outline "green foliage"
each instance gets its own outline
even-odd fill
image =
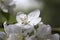
[[[1,10],[0,9],[0,14],[4,16],[8,21],[9,19],[9,15],[10,17],[9,13],[6,13]]]
[[[0,16],[0,23],[3,23],[4,21],[8,21],[7,20],[1,13]]]

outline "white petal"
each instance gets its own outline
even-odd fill
[[[22,31],[20,27],[16,25],[8,25],[4,23],[4,29],[7,34],[8,35],[12,33],[22,33]]]
[[[43,22],[40,22],[40,24],[43,24]]]
[[[51,40],[59,40],[59,34],[54,34],[53,33],[52,38]]]
[[[13,27],[12,29],[10,28],[14,26],[12,25],[6,25],[8,26],[4,26],[4,29],[7,34],[8,35],[12,33],[13,33],[13,29],[12,31]]]
[[[7,14],[8,10],[6,9],[2,9],[4,13],[5,11]]]
[[[40,10],[36,10],[34,11],[30,13],[29,12],[28,19],[30,21],[39,17],[40,13]]]
[[[7,37],[6,33],[2,32],[0,32],[0,40],[3,39],[1,40],[5,40]]]
[[[29,24],[32,25],[37,25],[41,20],[41,18],[37,18],[32,20],[31,20]]]
[[[33,28],[34,27],[28,24],[26,25],[21,25],[23,26],[20,28],[25,29]]]
[[[28,33],[29,33],[33,31],[34,31],[34,26],[32,26],[28,24],[29,25],[22,25],[21,28],[25,31],[22,33],[25,37],[27,34]]]
[[[15,24],[14,25],[21,27],[22,24],[20,22]]]
[[[8,34],[9,34],[7,25],[6,20],[3,25],[4,25],[4,29],[8,36]]]
[[[39,24],[39,28],[37,30],[37,36],[43,38],[47,38],[47,36],[51,34],[51,27],[44,24]]]
[[[22,18],[27,15],[22,12],[18,12],[16,18],[17,22],[22,23],[21,17]]]

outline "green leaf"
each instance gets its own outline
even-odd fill
[[[9,15],[10,17],[9,13],[7,13],[3,12],[0,8],[0,14],[6,18],[8,21],[9,19]]]
[[[8,21],[7,20],[4,16],[0,14],[0,23],[3,23],[4,21]]]

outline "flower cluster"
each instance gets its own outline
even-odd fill
[[[27,15],[27,14],[22,13],[24,12],[18,12],[16,16],[17,23],[8,25],[7,24],[5,21],[3,25],[4,25],[4,29],[6,33],[7,37],[7,40],[59,40],[59,34],[52,34],[51,31],[51,26],[50,25],[46,25],[42,23],[44,22],[41,22],[41,18],[39,17],[40,13],[40,10],[36,9],[38,10],[33,11]]]
[[[17,23],[13,24],[9,24],[8,26],[6,20],[3,25],[4,27],[4,31],[6,32],[0,32],[0,39],[3,40],[59,40],[59,34],[52,34],[51,30],[52,32],[52,30],[50,25],[46,25],[42,22],[41,21],[41,17],[39,17],[40,15],[40,10],[36,8],[38,8],[42,7],[42,3],[41,2],[37,2],[37,0],[0,0],[0,9],[1,9],[5,12],[12,13],[10,14],[15,13],[17,13],[16,18]],[[19,11],[27,11],[32,9],[36,9],[38,10],[33,11],[28,14],[26,14],[22,12]]]

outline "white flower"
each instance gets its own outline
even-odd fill
[[[14,33],[18,34],[16,33],[21,34],[22,34],[22,29],[20,27],[13,24],[7,25],[7,23],[5,21],[3,25],[4,25],[4,31],[6,32],[7,36],[8,36],[13,33],[16,34]]]
[[[22,33],[21,28],[23,28],[16,25],[17,24],[11,25],[7,25],[6,22],[4,24],[5,32],[9,35],[8,38],[8,40],[20,40],[21,39],[21,35],[23,37],[20,33],[21,33],[24,35],[26,34],[27,37],[24,37],[25,39],[26,40],[40,40],[38,39],[43,40],[59,40],[59,34],[51,34],[51,26],[49,25],[41,24],[40,22],[39,26],[36,31],[35,34],[34,34],[31,36],[30,37],[27,33],[31,32],[32,31],[31,28],[27,30],[24,30],[24,33]],[[35,31],[34,28],[33,31]],[[21,25],[20,24],[20,26],[21,26]],[[27,27],[28,27],[28,26],[27,25]],[[10,34],[8,34],[8,33],[9,33]]]
[[[59,40],[59,34],[53,34],[52,36],[51,30],[52,30],[50,25],[40,24],[42,23],[40,23],[36,33],[37,38],[43,40]]]
[[[50,40],[59,40],[59,36],[60,38],[59,34],[54,34],[50,36]]]
[[[34,25],[37,25],[41,20],[40,16],[39,18],[40,12],[39,10],[36,10],[27,15],[19,12],[16,17],[18,23],[9,25],[8,26],[6,22],[4,22],[3,26],[4,24],[4,29],[8,36],[12,33],[17,33],[25,35],[27,35],[27,33],[32,32],[33,29],[34,31]],[[22,31],[22,30],[24,30],[23,34]]]
[[[18,23],[9,25],[8,26],[6,22],[4,22],[3,26],[4,24],[4,29],[7,34],[8,37],[11,33],[17,33],[25,35],[27,35],[27,33],[32,32],[33,29],[34,31],[34,25],[37,25],[41,20],[40,16],[39,18],[40,12],[39,10],[36,10],[27,15],[19,12],[16,17]],[[24,30],[24,33],[22,33],[22,30]]]
[[[46,38],[39,38],[34,35],[30,36],[31,37],[28,36],[24,39],[27,40],[59,40],[59,34],[53,34],[52,36],[52,34]],[[49,38],[48,39],[48,37],[49,37]]]
[[[2,32],[0,32],[0,40],[6,40],[6,37],[7,39],[6,33]]]
[[[6,33],[8,38],[6,39],[9,40],[20,40],[21,37],[26,36],[27,36],[27,33],[29,33],[33,30],[35,29],[31,28],[30,28],[26,30],[22,30],[22,28],[14,24],[12,25],[7,25],[5,21],[4,24],[4,29]],[[27,25],[26,27],[28,27]],[[23,27],[23,26],[22,25],[22,27]],[[23,31],[25,32],[22,32]]]
[[[3,0],[3,4],[1,0],[0,5],[1,5],[0,8],[5,12],[6,12],[10,11],[11,13],[11,10],[15,12],[13,13],[20,11],[27,11],[33,9],[39,8],[42,7],[42,2],[38,2],[35,0]]]
[[[59,40],[59,34],[50,34],[52,35],[48,36],[50,38],[46,38],[46,40]]]
[[[38,28],[36,32],[37,33],[29,37],[28,35],[26,38],[26,40],[59,40],[59,34],[52,34],[51,31],[51,26],[49,25],[42,24],[40,23]]]
[[[48,37],[51,33],[51,29],[50,25],[40,24],[39,25],[39,26],[37,30],[37,35],[39,35],[39,37],[43,38]]]
[[[40,12],[39,10],[36,10],[32,12],[27,15],[22,12],[17,13],[16,19],[18,23],[16,25],[20,26],[20,28],[22,24],[22,28],[28,29],[33,27],[31,26],[34,26],[38,24],[41,20],[40,16],[39,18]]]

